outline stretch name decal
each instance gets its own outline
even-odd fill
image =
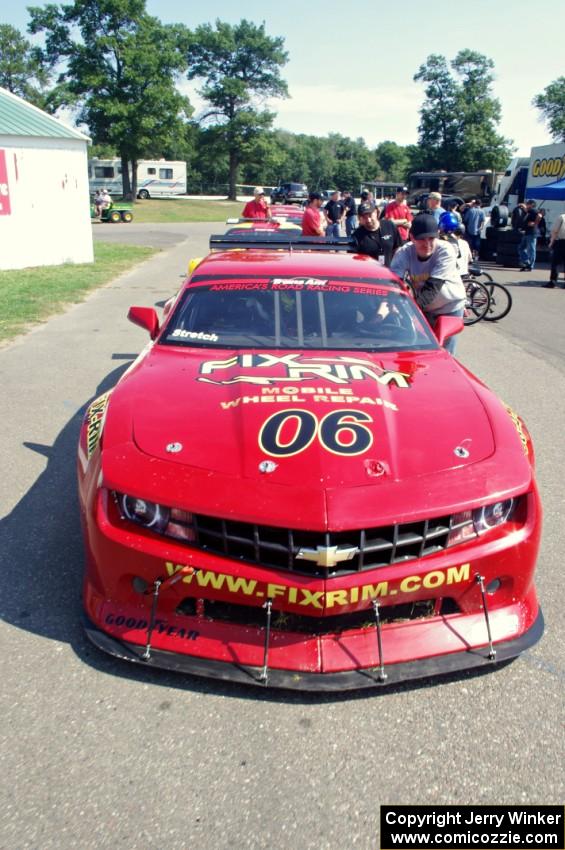
[[[369,360],[346,356],[330,358],[317,356],[313,357],[296,353],[280,356],[268,354],[247,354],[237,355],[225,360],[213,360],[202,362],[200,370],[201,376],[207,376],[215,373],[238,368],[242,370],[263,370],[278,367],[283,370],[283,375],[260,375],[243,373],[217,380],[209,377],[200,377],[196,380],[217,385],[227,385],[239,383],[248,383],[258,385],[270,385],[282,382],[298,382],[315,379],[336,384],[346,384],[352,381],[370,379],[382,385],[393,385],[404,389],[409,388],[409,374],[393,370],[388,370]]]
[[[109,391],[96,399],[90,406],[87,413],[87,457],[90,459],[98,444],[102,433],[103,422],[111,391]]]
[[[171,333],[171,338],[178,338],[200,340],[214,342],[218,341],[219,337],[215,333],[193,332],[177,328]]]
[[[411,594],[423,589],[434,590],[441,587],[468,582],[470,578],[470,562],[462,565],[450,567],[445,570],[434,570],[422,575],[411,575],[398,582],[381,581],[374,584],[367,584],[341,589],[322,591],[313,591],[306,587],[270,583],[204,570],[198,570],[181,578],[182,583],[193,585],[196,592],[201,588],[226,592],[241,597],[251,597],[255,599],[279,599],[283,605],[293,605],[321,610],[347,606],[361,602],[370,602],[377,598],[391,598],[401,594]],[[186,565],[165,561],[167,576],[171,576],[183,569]]]

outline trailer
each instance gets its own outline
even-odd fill
[[[169,197],[186,194],[187,182],[187,171],[186,162],[179,161],[160,160],[139,160],[137,170],[137,198],[146,199],[152,197]],[[121,196],[123,192],[122,167],[120,158],[105,159],[93,158],[88,163],[89,186],[91,194],[104,187],[112,195]]]
[[[512,215],[517,206],[529,198],[536,201],[538,209],[544,213],[547,234],[551,231],[555,219],[565,211],[565,143],[557,143],[548,145],[533,147],[528,158],[514,158],[497,186],[482,234],[481,255],[483,259],[496,259],[497,263],[509,267],[519,266],[518,248],[522,235],[521,231],[512,225]],[[542,250],[542,259],[544,244],[537,244]]]
[[[495,190],[496,183],[500,175],[490,169],[483,169],[472,172],[439,170],[426,172],[412,172],[408,178],[408,203],[412,206],[418,206],[422,195],[435,191],[447,196],[457,196],[466,201],[475,198],[480,198],[484,202],[489,202]]]

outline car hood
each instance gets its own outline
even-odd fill
[[[314,489],[358,487],[382,480],[399,482],[476,463],[492,455],[495,445],[489,418],[468,374],[442,349],[416,354],[327,353],[322,351],[244,352],[187,349],[157,345],[127,374],[113,394],[123,413],[124,404],[130,412],[131,438],[142,454],[178,465],[220,474],[239,480],[268,478],[278,485],[310,487]]]

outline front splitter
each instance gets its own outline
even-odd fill
[[[142,657],[145,651],[144,647],[118,640],[97,628],[89,619],[85,617],[85,631],[92,643],[105,652],[126,661],[177,672],[259,686],[318,692],[353,690],[374,687],[384,687],[406,681],[438,676],[474,668],[488,668],[517,656],[537,643],[544,632],[544,619],[540,608],[536,619],[530,629],[514,640],[495,644],[496,656],[494,661],[490,660],[488,647],[441,655],[409,662],[385,665],[386,679],[380,678],[380,668],[370,668],[330,673],[307,673],[273,668],[269,668],[266,681],[262,678],[263,668],[242,665],[153,649],[148,660]]]

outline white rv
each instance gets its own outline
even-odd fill
[[[186,194],[187,178],[186,162],[176,161],[162,160],[139,160],[137,171],[137,197],[144,199],[152,197],[167,197]],[[90,192],[93,193],[98,189],[106,188],[111,195],[122,195],[122,167],[120,158],[108,159],[102,159],[94,158],[88,162],[88,171]]]

